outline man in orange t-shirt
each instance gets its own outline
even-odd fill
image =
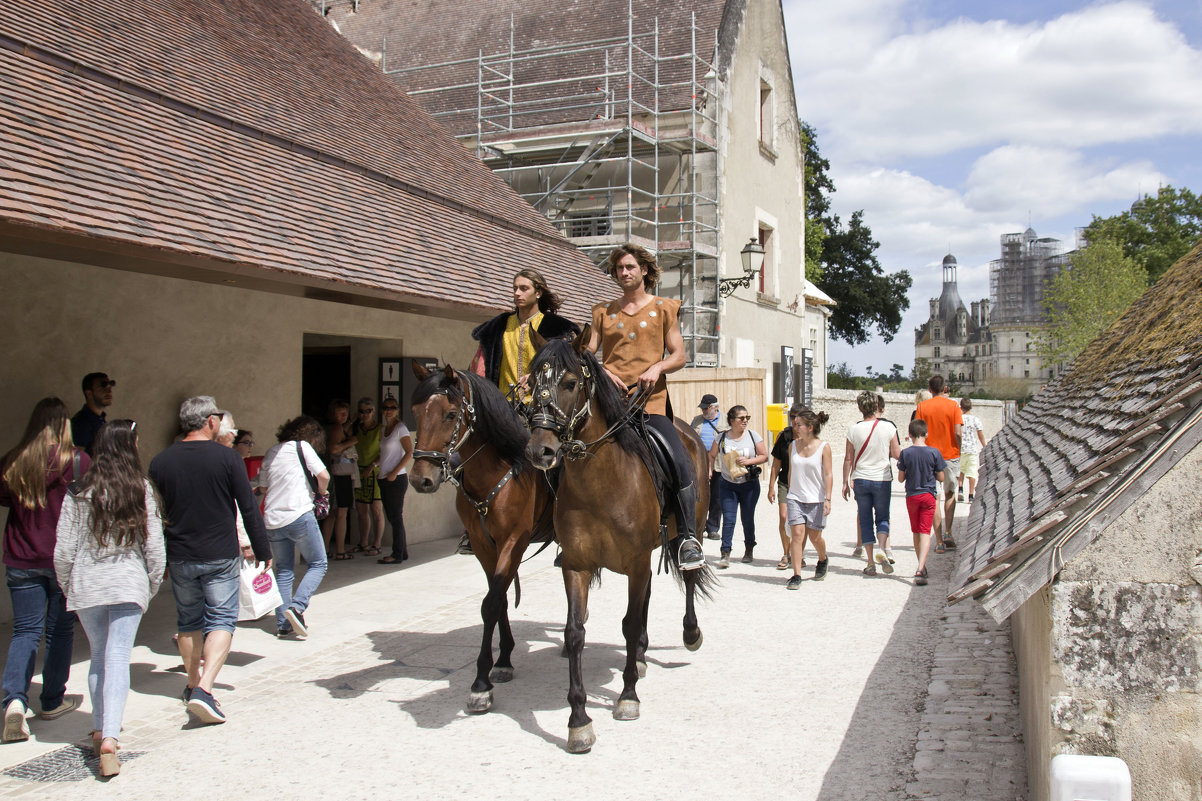
[[[929,379],[928,386],[933,397],[917,405],[916,418],[926,421],[928,428],[927,445],[938,449],[946,462],[943,485],[944,497],[943,527],[941,541],[937,541],[936,552],[957,547],[951,534],[956,502],[956,489],[958,483],[961,433],[963,418],[959,404],[949,397],[949,391],[943,376],[936,374]]]

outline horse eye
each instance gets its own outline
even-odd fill
[[[574,380],[569,380],[564,383],[564,388],[568,391],[574,391],[576,387],[577,382]]]
[[[450,412],[446,415],[445,419],[448,423],[452,421],[456,418],[456,412]]]

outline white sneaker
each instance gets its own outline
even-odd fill
[[[2,742],[15,742],[28,740],[30,734],[26,719],[26,705],[18,699],[14,699],[5,707]]]

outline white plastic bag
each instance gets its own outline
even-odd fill
[[[238,621],[256,620],[271,612],[281,605],[282,601],[273,572],[270,568],[259,569],[253,561],[243,560],[240,571],[239,612]]]

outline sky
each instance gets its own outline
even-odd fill
[[[877,337],[858,347],[831,340],[830,363],[845,361],[857,372],[886,371],[896,362],[908,373],[914,361],[914,329],[929,317],[929,300],[941,294],[941,260],[950,251],[958,261],[959,294],[965,303],[988,296],[988,264],[1000,256],[1000,235],[1030,228],[1074,247],[1077,230],[1093,218],[1125,211],[1141,195],[1166,184],[1202,192],[1202,0],[1146,0],[1142,2],[969,2],[943,0],[783,0],[799,116],[816,128],[818,149],[831,163],[832,210],[846,221],[859,208],[880,246],[876,255],[887,273],[905,269],[913,276],[909,308],[892,343]]]

